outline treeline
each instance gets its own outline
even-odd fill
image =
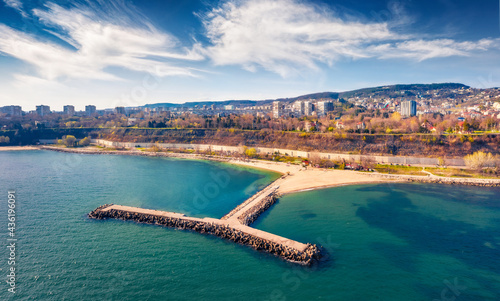
[[[396,155],[448,157],[452,156],[461,157],[474,152],[481,151],[488,153],[499,153],[500,135],[468,135],[450,134],[446,135],[428,134],[361,134],[342,132],[312,133],[279,131],[267,129],[257,130],[217,129],[147,129],[127,128],[105,129],[93,128],[95,129],[45,129],[0,131],[2,137],[2,145],[30,145],[37,144],[40,139],[58,139],[70,135],[80,139],[87,137],[127,142],[150,142],[214,144],[235,146],[244,145],[251,147],[270,147],[303,150],[308,151],[337,152],[359,154],[389,154]]]
[[[9,145],[13,146],[24,145],[34,145],[38,143],[40,139],[55,139],[53,140],[61,139],[63,136],[70,135],[74,136],[78,139],[82,139],[86,137],[91,135],[92,129],[49,129],[42,128],[38,129],[26,129],[8,130],[0,131],[0,136],[5,137],[0,140],[0,145]]]
[[[342,133],[338,132],[328,133],[303,133],[280,131],[274,131],[266,129],[258,131],[228,129],[211,130],[205,129],[193,129],[189,130],[179,129],[103,129],[92,132],[92,136],[116,141],[139,142],[184,143],[214,144],[235,146],[244,145],[251,147],[271,147],[309,151],[336,152],[359,154],[387,154],[409,156],[462,157],[477,151],[497,153],[500,145],[500,135],[446,135],[424,134],[383,134],[377,135]]]

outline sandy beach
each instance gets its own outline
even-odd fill
[[[323,188],[338,186],[342,185],[376,183],[391,181],[399,181],[396,179],[386,179],[374,177],[364,173],[346,170],[329,170],[310,167],[304,168],[300,166],[278,162],[272,162],[260,160],[253,160],[246,162],[239,160],[230,160],[228,163],[269,170],[283,174],[288,175],[284,181],[281,181],[278,191],[281,195],[299,191]]]

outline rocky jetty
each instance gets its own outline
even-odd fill
[[[268,209],[278,200],[277,196],[275,192],[273,192],[264,198],[256,204],[251,208],[247,210],[242,214],[238,216],[238,220],[244,225],[250,225],[256,220],[257,220],[260,215]]]
[[[200,219],[171,217],[112,209],[106,210],[102,210],[112,206],[112,203],[98,207],[87,215],[91,218],[100,220],[110,218],[135,221],[136,222],[190,230],[201,233],[209,234],[238,243],[249,246],[257,250],[268,252],[286,260],[306,265],[310,265],[321,257],[321,249],[316,245],[308,244],[306,249],[302,251],[246,233],[238,230],[226,224],[220,224]],[[274,196],[267,202],[275,202]],[[253,215],[259,214],[257,209]],[[263,206],[271,206],[269,205],[263,204]],[[252,216],[248,216],[250,221]]]

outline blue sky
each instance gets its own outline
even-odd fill
[[[73,104],[80,110],[87,104],[94,104],[99,108],[142,105],[147,103],[239,99],[264,99],[296,96],[313,92],[340,91],[387,84],[410,83],[458,82],[481,88],[500,86],[500,29],[498,0],[471,1],[459,0],[411,0],[315,1],[299,0],[145,1],[98,0],[54,1],[0,0],[0,52],[0,105],[20,104],[27,111],[39,104],[49,104],[53,110],[62,110],[62,105]]]

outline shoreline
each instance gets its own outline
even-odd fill
[[[0,148],[0,152],[3,151],[15,151],[32,150],[39,150],[40,148],[36,146],[1,146]]]
[[[71,153],[129,155],[149,157],[161,157],[185,159],[211,161],[224,163],[239,166],[270,171],[283,175],[287,175],[287,180],[282,183],[277,192],[282,195],[310,190],[322,189],[346,185],[374,184],[391,182],[406,183],[410,182],[444,184],[451,185],[462,185],[488,187],[500,187],[500,179],[456,178],[433,176],[396,175],[392,174],[370,173],[346,170],[336,170],[315,168],[313,167],[304,168],[300,166],[286,163],[252,159],[245,160],[225,157],[212,156],[197,154],[169,152],[149,152],[133,150],[115,150],[117,151],[104,150],[93,147],[75,149],[46,146],[41,146],[34,149],[48,150]]]

